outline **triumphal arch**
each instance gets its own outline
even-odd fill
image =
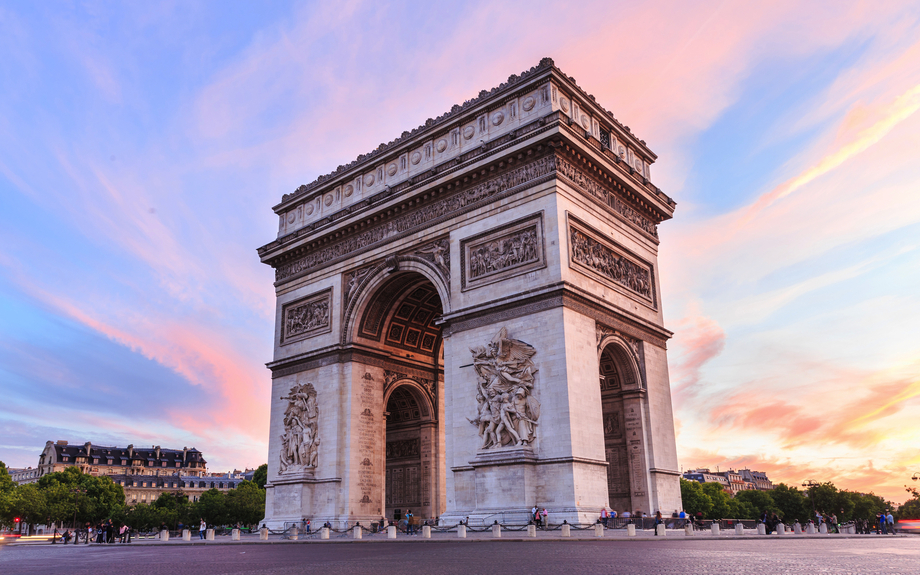
[[[652,150],[546,58],[540,64],[363,156],[288,194],[273,208],[279,219],[278,238],[259,249],[260,260],[274,268],[277,300],[272,396],[266,521],[271,527],[309,517],[315,522],[370,522],[407,513],[449,523],[469,517],[471,522],[526,522],[531,506],[547,507],[554,521],[593,522],[602,507],[668,513],[681,506],[667,362],[657,259],[659,223],[671,217],[676,204],[651,182]]]

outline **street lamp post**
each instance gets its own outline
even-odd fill
[[[807,479],[802,483],[802,487],[806,489],[806,496],[812,501],[813,505],[813,512],[817,513],[816,507],[816,503],[813,496],[813,489],[821,484],[819,482],[812,479]]]
[[[85,490],[81,489],[72,489],[71,492],[75,495],[74,504],[75,507],[74,512],[73,524],[74,530],[74,544],[78,544],[78,539],[76,521],[76,517],[79,506],[79,500],[81,495],[85,493]]]

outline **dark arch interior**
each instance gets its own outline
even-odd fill
[[[358,336],[374,341],[403,355],[407,352],[440,361],[441,339],[441,327],[436,323],[443,313],[441,300],[433,284],[423,276],[417,273],[407,273],[395,276],[379,288],[364,312],[358,327]]]
[[[408,510],[412,509],[414,514],[420,516],[426,515],[423,508],[422,489],[423,473],[421,451],[421,422],[427,418],[415,391],[408,385],[400,385],[391,393],[386,406],[386,449],[385,504],[387,517],[397,521],[403,518]]]
[[[629,469],[628,448],[625,429],[623,389],[636,381],[636,377],[631,368],[625,352],[619,344],[611,343],[604,348],[600,356],[599,368],[605,453],[608,464],[607,475],[609,504],[612,508],[621,512],[629,508],[631,504],[631,485]]]

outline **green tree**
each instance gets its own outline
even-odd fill
[[[194,513],[197,518],[205,520],[209,526],[214,525],[222,525],[228,522],[228,518],[226,496],[221,492],[213,488],[201,494],[194,507]]]
[[[9,474],[6,465],[0,460],[0,526],[5,527],[11,527],[13,523],[13,505],[14,493],[16,486]]]
[[[689,515],[695,516],[700,512],[704,517],[708,517],[713,505],[711,497],[705,493],[701,484],[695,481],[691,481],[681,478],[680,483],[681,493],[684,509]]]
[[[770,493],[766,491],[752,490],[745,490],[736,494],[734,498],[735,502],[746,504],[750,508],[746,513],[753,516],[738,517],[741,518],[759,518],[761,514],[765,511],[769,513],[777,513],[782,516],[781,511],[776,505]]]
[[[232,524],[239,523],[245,525],[255,525],[265,517],[265,490],[258,487],[257,483],[250,481],[242,481],[237,487],[226,494],[227,514],[227,521]]]
[[[913,497],[900,506],[895,514],[897,520],[906,519],[920,519],[920,492],[915,488],[907,487],[906,491],[910,493]]]
[[[713,505],[708,515],[703,515],[708,519],[716,519],[731,518],[732,513],[731,498],[727,491],[718,483],[710,482],[702,484],[703,491],[710,497]]]
[[[42,476],[36,484],[42,490],[54,495],[56,499],[49,509],[55,513],[58,520],[72,521],[72,513],[77,510],[77,523],[88,522],[96,523],[110,517],[124,505],[125,501],[123,489],[108,477],[85,474],[77,467],[69,467],[63,471]],[[68,508],[69,517],[57,515]]]
[[[774,503],[779,515],[788,523],[793,523],[797,521],[805,524],[812,515],[810,504],[803,493],[796,488],[780,483],[770,492],[770,496]]]
[[[14,517],[20,517],[23,527],[30,524],[37,524],[45,522],[47,511],[47,501],[44,492],[34,483],[17,486],[13,493],[12,504],[12,510]]]
[[[268,467],[266,463],[259,466],[254,473],[252,481],[256,484],[259,488],[264,489],[267,482],[267,471]]]

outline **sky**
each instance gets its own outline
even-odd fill
[[[548,56],[658,153],[651,180],[679,203],[674,219],[660,225],[660,276],[666,326],[675,332],[668,351],[679,459],[682,469],[752,467],[791,485],[814,479],[903,501],[912,474],[920,471],[920,102],[920,6],[915,2],[590,2],[113,2],[0,2],[0,423],[0,459],[15,467],[34,465],[46,440],[199,448],[215,471],[256,466],[266,461],[274,310],[273,271],[259,262],[255,249],[274,239],[278,221],[270,209],[283,195],[535,65]]]

